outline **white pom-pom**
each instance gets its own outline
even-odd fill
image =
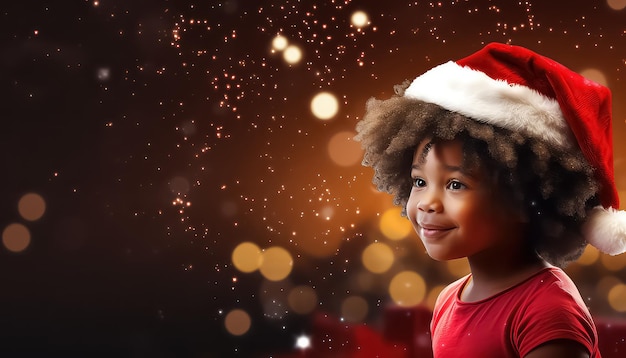
[[[588,243],[595,247],[602,252],[612,255],[617,255],[626,252],[626,211],[621,211],[611,208],[605,209],[599,206],[591,210],[583,227],[583,234]]]

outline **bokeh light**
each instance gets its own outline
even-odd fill
[[[42,196],[36,193],[29,193],[22,196],[18,202],[18,211],[22,218],[29,221],[35,221],[40,219],[44,215],[46,208],[46,203]]]
[[[353,138],[356,133],[351,131],[342,131],[333,135],[330,140],[328,146],[328,152],[331,159],[335,164],[342,166],[352,166],[361,162],[363,151],[359,143],[355,142]]]
[[[403,271],[394,276],[389,285],[389,293],[394,303],[400,306],[407,307],[418,305],[423,301],[426,294],[426,289],[427,289],[425,281],[421,275],[413,271]]]
[[[318,118],[323,120],[327,120],[333,118],[337,113],[339,109],[339,103],[336,97],[332,93],[326,92],[321,92],[314,96],[311,102],[310,108],[314,116]]]
[[[99,81],[106,81],[110,79],[111,74],[111,70],[108,68],[99,68],[97,71],[97,72],[96,76]]]
[[[401,209],[398,207],[394,207],[385,211],[381,217],[379,224],[379,227],[384,236],[392,240],[399,240],[403,239],[409,235],[412,231],[412,226],[409,220],[405,217],[401,216]]]
[[[626,267],[626,255],[618,255],[614,256],[606,254],[602,254],[600,257],[600,261],[605,268],[610,271],[620,271]]]
[[[262,259],[263,257],[261,249],[254,243],[250,242],[241,242],[233,251],[231,257],[234,266],[240,271],[245,273],[249,273],[257,270],[261,265]]]
[[[362,252],[362,262],[365,268],[371,272],[376,273],[384,273],[391,267],[395,259],[393,251],[387,244],[376,242],[368,245]]]
[[[341,307],[341,315],[344,320],[351,323],[359,323],[364,321],[367,315],[369,310],[369,306],[367,302],[363,297],[359,296],[350,296],[343,300]]]
[[[277,51],[282,51],[286,49],[288,45],[288,41],[287,38],[281,35],[278,35],[273,39],[272,44],[272,48]]]
[[[626,284],[620,283],[615,285],[609,290],[607,298],[610,305],[615,311],[620,312],[626,312]]]
[[[226,316],[224,322],[225,327],[227,331],[231,334],[236,336],[240,336],[248,332],[251,326],[251,318],[249,314],[245,311],[240,309],[232,309]]]
[[[436,285],[429,291],[425,301],[425,305],[430,309],[434,309],[435,304],[438,297],[441,292],[446,286],[444,285]]]
[[[189,181],[185,178],[180,176],[176,176],[170,180],[169,185],[170,191],[175,194],[181,195],[188,194],[190,187]]]
[[[597,283],[595,287],[595,292],[598,297],[606,298],[611,288],[618,284],[622,283],[619,278],[611,275],[606,275],[601,277]]]
[[[603,72],[597,69],[589,68],[591,69],[586,69],[580,72],[581,75],[595,82],[604,86],[608,86],[608,82],[606,77]]]
[[[369,19],[368,14],[362,11],[357,11],[353,13],[351,17],[351,21],[352,25],[358,28],[362,28],[368,25],[369,23]]]
[[[305,335],[301,335],[296,338],[295,348],[302,350],[305,350],[311,348],[311,339],[309,336]]]
[[[21,252],[25,250],[29,247],[31,240],[31,236],[30,232],[28,228],[22,224],[18,223],[9,224],[3,231],[2,236],[2,242],[5,248],[10,251],[17,253]]]
[[[451,260],[445,262],[447,269],[452,276],[458,278],[462,277],[470,273],[470,269],[468,260],[464,258],[459,259]]]
[[[576,263],[584,266],[588,266],[594,264],[599,259],[600,255],[600,254],[599,250],[594,247],[588,244],[583,253],[580,257],[576,262]]]
[[[610,8],[614,10],[623,10],[625,7],[626,9],[626,0],[607,0],[607,3]]]
[[[291,289],[288,295],[288,302],[291,309],[295,312],[299,314],[308,314],[314,310],[318,303],[318,297],[314,289],[309,286],[305,285],[301,285],[295,287]]]
[[[280,281],[287,277],[291,272],[293,265],[293,260],[291,254],[286,249],[276,246],[266,249],[262,254],[263,258],[260,267],[261,274],[267,279],[271,281]]]
[[[302,51],[298,46],[294,45],[290,45],[285,48],[285,49],[283,53],[283,57],[286,62],[290,64],[295,64],[299,62],[302,58]]]

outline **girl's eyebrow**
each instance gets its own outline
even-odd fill
[[[465,174],[469,174],[468,172],[464,170],[461,166],[445,165],[443,165],[446,170],[449,171],[457,171],[461,172]],[[414,169],[422,169],[423,163],[419,163],[415,164],[412,164],[411,168]]]

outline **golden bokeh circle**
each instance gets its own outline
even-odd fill
[[[250,316],[246,311],[239,309],[232,309],[226,316],[224,322],[225,327],[227,331],[231,334],[236,336],[240,336],[248,332],[251,326],[251,320]]]
[[[403,239],[409,235],[412,230],[412,226],[409,220],[405,217],[401,216],[401,208],[397,207],[393,207],[385,211],[381,217],[379,223],[379,227],[384,236],[392,240],[399,240]]]
[[[343,300],[341,307],[341,314],[345,321],[352,323],[359,323],[364,321],[367,316],[369,309],[369,305],[363,297],[359,296],[350,296]]]
[[[620,271],[626,267],[626,255],[616,255],[614,256],[606,254],[602,254],[600,257],[600,261],[605,268],[610,271]]]
[[[626,0],[607,0],[607,3],[610,8],[617,11],[622,10],[626,8]]]
[[[281,35],[277,35],[272,41],[272,48],[277,51],[282,51],[286,49],[288,45],[288,41],[287,38]]]
[[[364,267],[371,272],[380,274],[386,272],[391,267],[394,262],[395,258],[393,251],[389,246],[383,243],[375,242],[367,246],[363,251],[361,257]]]
[[[352,25],[358,28],[362,28],[368,25],[369,23],[369,18],[367,14],[363,11],[356,11],[352,14],[351,19],[351,21]]]
[[[420,274],[413,271],[403,271],[394,276],[389,286],[389,293],[395,304],[404,307],[408,307],[418,305],[423,301],[426,294],[426,289],[427,289],[425,281]]]
[[[301,60],[302,56],[302,51],[298,46],[294,45],[290,45],[285,48],[283,53],[283,57],[286,62],[290,64],[295,64],[299,62]]]
[[[261,264],[259,269],[262,275],[267,279],[271,281],[279,281],[285,279],[291,272],[293,265],[293,260],[291,254],[286,249],[276,246],[266,249],[262,254],[263,256]]]
[[[620,312],[626,312],[626,284],[620,283],[615,285],[609,290],[607,298],[609,304],[615,311]]]
[[[295,287],[291,289],[288,295],[288,303],[293,311],[299,314],[308,314],[314,310],[318,303],[318,298],[317,294],[313,288],[309,286],[304,285],[300,285]]]
[[[234,266],[240,271],[244,273],[248,273],[256,271],[261,265],[263,256],[260,248],[255,244],[251,242],[243,242],[238,245],[233,251],[231,257]]]
[[[23,251],[27,249],[30,244],[31,240],[31,236],[30,232],[28,228],[22,224],[18,223],[12,223],[7,226],[3,231],[2,236],[2,243],[6,249],[12,252],[18,253]]]
[[[438,286],[434,286],[431,290],[430,289],[426,298],[425,304],[429,309],[433,310],[437,299],[439,295],[446,286],[444,285],[436,285]]]
[[[588,79],[604,86],[607,86],[607,78],[605,74],[600,70],[593,68],[583,70],[579,74]]]
[[[600,254],[599,250],[594,247],[588,244],[583,253],[580,257],[576,262],[576,263],[584,266],[588,266],[592,265],[597,262],[600,256]]]
[[[315,117],[323,120],[327,120],[332,118],[338,113],[339,107],[339,103],[335,95],[329,92],[319,92],[312,100],[310,106],[311,111]]]
[[[618,284],[620,284],[623,282],[619,278],[609,275],[605,275],[598,281],[595,287],[595,292],[597,296],[602,297],[607,297],[609,292],[611,288]]]
[[[470,270],[469,263],[466,258],[461,258],[459,259],[450,260],[445,263],[448,272],[454,277],[459,278],[469,274]]]
[[[46,203],[42,196],[36,193],[29,193],[22,196],[18,202],[18,211],[22,218],[29,221],[35,221],[40,219],[44,215],[46,208]]]
[[[337,165],[346,167],[360,163],[363,151],[359,143],[353,140],[356,132],[348,131],[342,131],[333,135],[329,142],[327,147],[328,153],[332,161]]]

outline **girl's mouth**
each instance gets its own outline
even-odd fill
[[[454,229],[450,227],[443,227],[427,225],[420,225],[420,229],[419,232],[420,236],[424,239],[433,240],[440,239]]]

